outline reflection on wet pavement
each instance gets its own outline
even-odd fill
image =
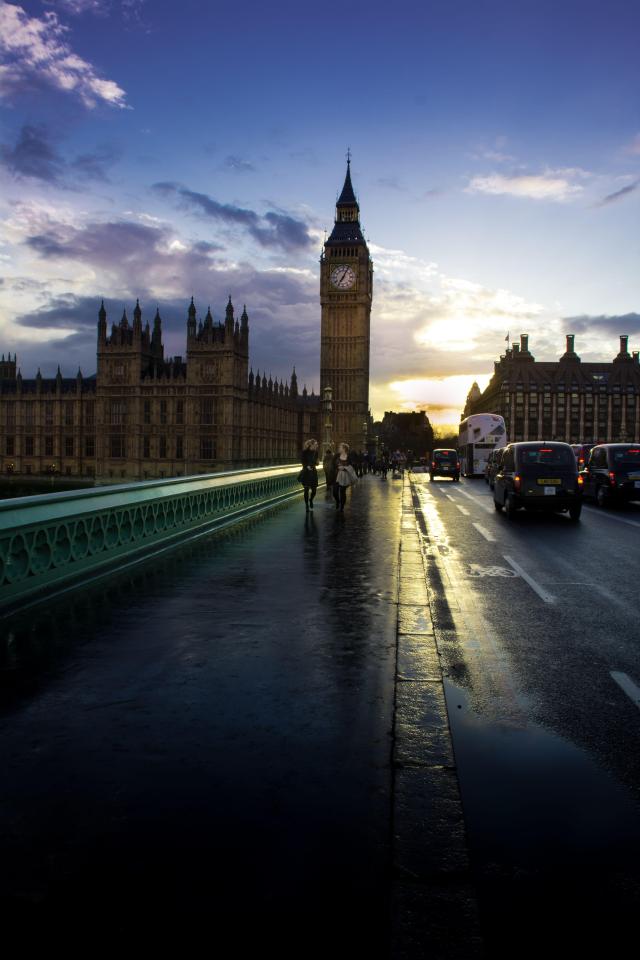
[[[218,947],[231,933],[238,951],[274,945],[282,956],[326,956],[337,940],[376,956],[388,937],[390,768],[389,764],[397,609],[394,599],[399,522],[399,488],[392,484],[362,483],[339,517],[330,501],[318,497],[314,514],[306,517],[302,503],[290,505],[174,553],[131,574],[110,580],[70,602],[50,604],[4,626],[2,687],[4,722],[0,759],[5,775],[1,825],[3,913],[20,929],[46,940],[71,928],[78,937],[108,928],[111,933],[206,935]]]

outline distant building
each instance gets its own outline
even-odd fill
[[[97,374],[87,377],[64,378],[59,371],[55,378],[24,379],[16,368],[16,357],[0,360],[0,468],[3,473],[40,474],[46,473],[119,479],[197,474],[228,468],[296,460],[304,439],[319,434],[319,398],[304,390],[299,394],[295,369],[288,383],[249,370],[249,319],[245,308],[238,321],[229,297],[224,323],[215,323],[210,310],[199,323],[193,298],[187,312],[186,357],[164,358],[161,315],[157,311],[151,329],[148,322],[143,326],[141,306],[136,302],[131,325],[125,312],[108,334],[104,303],[98,313]]]
[[[472,387],[462,417],[475,413],[494,413],[504,417],[509,441],[558,440],[572,443],[616,441],[640,442],[640,364],[638,350],[629,355],[627,336],[620,336],[620,350],[611,362],[582,362],[575,350],[574,335],[566,335],[566,351],[557,362],[537,362],[529,350],[528,336],[522,333],[519,344],[515,343],[495,364],[492,378],[484,393],[476,393],[477,383]]]
[[[405,451],[411,450],[415,456],[425,456],[432,450],[434,441],[433,430],[425,411],[417,411],[415,412],[385,412],[383,419],[379,424],[379,445],[384,447],[391,452],[397,449]]]

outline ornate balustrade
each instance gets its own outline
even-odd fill
[[[300,465],[287,465],[196,476],[116,485],[0,501],[0,609],[9,609],[35,597],[79,585],[95,575],[122,568],[126,564],[299,495],[302,489],[297,481]]]

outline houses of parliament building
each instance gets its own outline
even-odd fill
[[[323,423],[320,397],[299,390],[295,370],[286,382],[253,372],[249,365],[249,319],[246,308],[237,319],[230,296],[223,322],[215,322],[210,309],[199,321],[193,297],[186,313],[186,356],[165,358],[159,310],[150,326],[137,302],[130,322],[126,312],[109,330],[103,301],[97,320],[97,372],[91,376],[66,376],[22,378],[15,355],[0,360],[0,469],[3,474],[56,474],[118,480],[185,475],[296,460],[306,437],[322,438]],[[363,447],[368,419],[369,327],[372,293],[372,269],[368,249],[359,225],[359,207],[353,190],[348,159],[344,186],[336,206],[335,225],[321,256],[321,389],[330,386],[333,392],[333,438]]]

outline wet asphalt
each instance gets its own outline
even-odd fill
[[[175,552],[162,564],[148,563],[135,575],[108,580],[73,600],[43,606],[4,627],[3,638],[0,835],[2,928],[47,944],[109,936],[122,943],[164,944],[202,939],[215,952],[231,941],[229,956],[253,955],[268,948],[281,956],[324,956],[366,950],[371,957],[387,955],[389,931],[390,762],[397,607],[395,600],[401,493],[398,483],[361,484],[340,516],[321,490],[308,517],[300,500]]]
[[[0,903],[3,930],[20,933],[25,944],[113,939],[121,944],[201,940],[230,956],[273,949],[281,956],[388,956],[391,875],[392,745],[396,643],[396,587],[401,485],[368,477],[355,491],[342,518],[321,491],[311,518],[298,501],[109,580],[73,598],[44,605],[2,626],[1,716]],[[497,515],[484,481],[434,482],[416,473],[412,489],[451,730],[487,958],[580,955],[593,949],[615,956],[632,930],[640,901],[640,709],[611,674],[640,685],[637,573],[640,559],[640,506],[604,513],[588,506],[577,526],[563,516]]]
[[[572,957],[600,950],[602,955],[617,955],[633,932],[640,899],[640,704],[636,699],[640,682],[640,636],[637,583],[640,566],[640,504],[604,512],[587,504],[577,525],[566,516],[519,513],[512,522],[494,510],[491,492],[482,480],[430,482],[425,475],[414,475],[413,500],[423,529],[435,633],[441,659],[456,761],[488,957],[546,956],[559,950]],[[626,675],[627,694],[613,676]]]

